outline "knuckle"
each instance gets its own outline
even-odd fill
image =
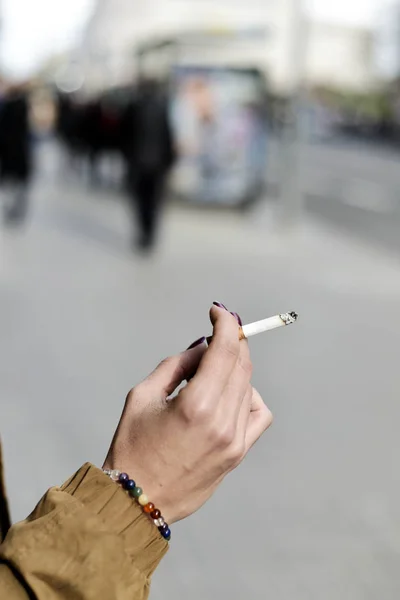
[[[235,436],[235,428],[230,425],[222,425],[215,420],[210,423],[208,434],[209,439],[214,443],[216,447],[222,449],[226,449],[230,447],[234,440]]]
[[[134,414],[138,411],[140,403],[140,398],[142,397],[141,388],[141,384],[138,385],[131,389],[126,397],[124,408],[124,414]]]
[[[223,427],[224,428],[220,429],[219,434],[217,438],[219,442],[222,447],[230,447],[233,443],[235,438],[236,432],[235,427],[231,425]]]
[[[196,396],[192,394],[190,398],[188,398],[183,391],[181,397],[180,411],[182,416],[187,423],[191,425],[196,424],[202,424],[207,422],[211,417],[212,411],[208,403],[203,400],[199,399],[197,400]]]
[[[125,405],[128,406],[134,403],[137,393],[137,389],[139,386],[136,387],[131,389],[126,396]]]
[[[230,463],[233,468],[237,467],[242,461],[244,457],[245,453],[245,446],[244,441],[240,441],[242,442],[237,442],[231,445],[229,449],[228,458]]]
[[[130,402],[138,401],[140,399],[144,396],[147,396],[149,392],[149,387],[150,387],[147,379],[138,384],[129,392],[128,397]]]
[[[268,409],[270,408],[265,407],[265,429],[269,429],[267,428],[270,427],[274,421],[274,416],[270,410]]]
[[[262,412],[262,416],[263,420],[264,430],[266,430],[272,425],[274,418],[272,413],[266,405],[265,408]]]
[[[194,408],[194,415],[196,422],[201,423],[208,422],[212,415],[212,408],[207,401],[199,401]]]
[[[206,402],[198,402],[192,409],[193,420],[198,424],[202,424],[208,421],[211,417],[211,412],[210,408]]]

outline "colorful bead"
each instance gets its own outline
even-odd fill
[[[103,472],[108,475],[113,481],[118,482],[122,485],[122,487],[128,491],[130,496],[134,497],[142,508],[144,513],[148,514],[153,520],[163,538],[169,541],[171,537],[171,532],[169,527],[162,516],[160,511],[155,506],[143,492],[142,488],[136,486],[135,480],[130,479],[128,473],[122,473],[117,470],[110,470],[108,469]]]
[[[147,505],[149,501],[149,499],[147,495],[146,494],[142,494],[138,499],[139,504],[143,507]]]
[[[112,470],[109,475],[112,480],[114,481],[118,481],[120,476],[121,472],[117,470]]]
[[[137,487],[133,490],[132,491],[132,496],[136,498],[139,498],[143,493],[143,492],[142,488],[138,487]]]
[[[126,490],[128,491],[132,491],[134,490],[136,485],[135,481],[128,479],[129,480],[125,481],[123,485]]]
[[[171,532],[168,526],[166,529],[164,529],[160,528],[160,532],[163,537],[167,540],[169,540],[171,537]]]

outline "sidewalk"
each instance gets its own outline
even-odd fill
[[[154,581],[153,599],[228,597],[232,600],[359,600],[400,598],[397,562],[400,550],[400,526],[398,516],[399,480],[396,467],[400,449],[397,423],[400,418],[398,356],[400,341],[400,265],[395,257],[351,239],[315,222],[305,222],[301,235],[284,240],[274,232],[272,208],[266,203],[249,214],[185,210],[174,206],[167,210],[160,249],[151,260],[131,255],[129,223],[121,201],[104,193],[88,193],[79,185],[50,179],[35,186],[33,220],[22,232],[0,231],[0,417],[13,519],[24,518],[48,486],[60,483],[87,459],[101,465],[128,390],[168,354],[178,352],[210,329],[207,314],[213,300],[222,301],[248,321],[296,309],[302,318],[295,327],[252,340],[255,384],[275,414],[275,424],[237,473],[229,477],[213,501],[189,522],[175,526],[173,544]],[[24,491],[20,484],[20,473],[24,473]]]

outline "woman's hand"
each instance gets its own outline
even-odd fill
[[[211,496],[226,475],[239,465],[250,449],[272,422],[272,416],[259,394],[251,385],[252,366],[247,341],[238,342],[238,321],[225,309],[214,306],[210,314],[214,329],[214,336],[209,348],[203,343],[188,351],[163,361],[150,376],[129,393],[122,416],[103,468],[125,471],[131,476],[160,510],[170,524],[187,517],[199,509]],[[167,399],[183,381],[189,378],[196,373],[185,388],[172,400]]]

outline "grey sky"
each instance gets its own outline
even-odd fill
[[[306,0],[310,11],[314,15],[320,18],[353,25],[369,25],[374,22],[376,14],[379,9],[388,4],[388,0]]]
[[[2,65],[18,76],[26,75],[54,51],[61,51],[72,44],[82,24],[86,19],[95,0],[67,0],[63,2],[56,0],[1,0],[2,19],[1,54]]]

